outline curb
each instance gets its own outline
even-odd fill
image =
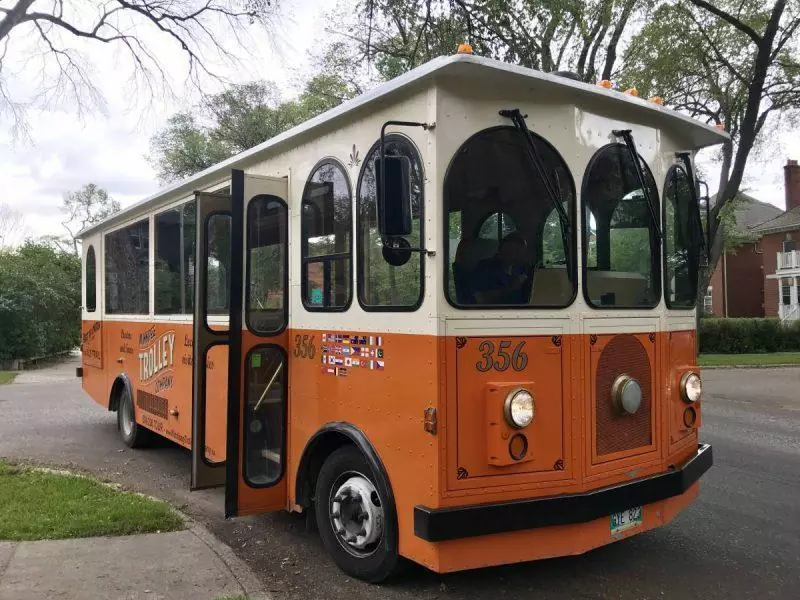
[[[231,547],[219,540],[203,525],[183,513],[179,513],[185,519],[188,526],[187,529],[208,547],[223,563],[239,584],[248,600],[271,600],[271,596],[266,591],[260,581],[251,569],[239,558],[235,554]]]

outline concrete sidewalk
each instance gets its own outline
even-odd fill
[[[244,596],[252,600],[268,598],[257,578],[229,547],[219,541],[201,525],[189,523],[191,528],[175,532],[127,536],[27,542],[0,542],[0,600],[212,600],[221,596]]]

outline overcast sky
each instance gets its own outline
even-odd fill
[[[48,111],[29,111],[30,134],[28,140],[13,141],[10,131],[10,121],[7,115],[0,116],[0,176],[5,192],[0,200],[24,214],[25,233],[34,236],[65,233],[60,224],[59,206],[64,193],[92,182],[104,188],[125,206],[154,193],[159,187],[153,170],[146,160],[150,138],[175,111],[193,106],[199,98],[190,94],[173,99],[144,104],[130,92],[120,57],[96,45],[87,45],[86,51],[95,67],[94,78],[106,100],[106,112],[77,118],[71,106],[51,106]],[[241,82],[262,78],[282,83],[288,97],[296,92],[298,80],[308,68],[308,52],[317,40],[324,39],[326,22],[324,12],[334,5],[330,0],[284,0],[274,33],[269,40],[263,33],[252,40],[251,59],[235,70],[230,69],[224,74],[232,81]],[[750,194],[783,208],[783,167],[787,157],[800,158],[800,136],[797,131],[786,130],[770,140],[768,159],[751,165],[746,185]],[[152,38],[177,81],[182,79],[185,57],[177,47],[156,36]],[[23,70],[15,89],[23,93],[30,83]],[[712,174],[713,164],[702,158],[700,164]]]

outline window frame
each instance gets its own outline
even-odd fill
[[[245,239],[244,252],[245,267],[244,310],[244,320],[247,330],[258,337],[269,338],[282,334],[288,327],[289,313],[289,236],[290,224],[288,203],[281,197],[271,194],[257,194],[248,201],[245,210]],[[251,249],[250,208],[253,203],[264,199],[277,202],[283,208],[284,214],[283,226],[286,237],[283,255],[283,299],[282,306],[283,320],[282,325],[279,329],[268,331],[254,329],[250,321],[250,302],[251,266],[250,253]]]
[[[585,168],[581,188],[580,210],[581,214],[580,222],[581,228],[581,284],[584,301],[591,309],[600,311],[607,310],[615,311],[624,310],[642,311],[653,310],[658,307],[663,297],[662,273],[653,273],[653,281],[659,288],[654,302],[647,306],[599,306],[594,304],[589,297],[588,280],[588,245],[585,238],[586,234],[589,230],[586,217],[588,208],[586,200],[587,196],[588,175],[594,167],[602,153],[611,148],[617,147],[627,153],[627,147],[624,143],[612,142],[601,147],[596,150]],[[651,201],[660,202],[657,183],[652,170],[646,160],[637,151],[637,155],[644,169],[643,173],[646,183],[648,175],[653,184],[655,194],[651,194]],[[654,250],[663,256],[663,241],[659,244],[657,236],[651,236],[651,252]],[[662,260],[652,255],[651,259],[652,267],[660,271]],[[658,207],[654,207],[656,217],[660,219],[661,211]],[[663,223],[656,223],[661,228],[663,240]],[[652,227],[647,228],[652,234]]]
[[[179,218],[184,235],[180,242],[182,246],[186,243],[185,228],[182,222],[185,212],[189,205],[194,204],[194,224],[195,230],[192,243],[194,250],[193,261],[198,255],[196,246],[197,232],[197,199],[193,196],[190,200],[184,200],[176,204],[172,204],[152,214],[153,230],[153,263],[151,267],[153,271],[153,315],[164,317],[184,317],[193,316],[195,312],[194,308],[196,280],[193,274],[192,279],[192,284],[190,288],[190,293],[185,296],[187,305],[191,302],[191,310],[187,309],[183,312],[160,312],[157,305],[158,293],[158,283],[155,276],[157,263],[159,258],[158,251],[158,221],[159,217],[175,210],[179,211]],[[186,282],[181,279],[181,286],[185,286]],[[218,312],[209,316],[220,316]],[[220,213],[219,210],[209,216]],[[203,252],[208,252],[206,247]],[[208,293],[204,290],[204,294]]]
[[[97,285],[98,275],[96,255],[93,244],[89,244],[86,252],[84,264],[84,287],[85,301],[84,310],[88,313],[93,313],[97,312]],[[89,306],[89,258],[91,256],[94,271],[93,278],[94,279],[92,288],[93,296],[93,306]]]
[[[577,239],[578,233],[576,212],[578,204],[577,190],[573,173],[564,157],[554,145],[541,135],[531,131],[533,138],[547,146],[562,163],[569,175],[569,186],[573,196],[567,211],[571,227],[568,252],[572,258],[568,273],[572,284],[572,294],[567,303],[557,305],[487,304],[466,305],[457,303],[456,299],[450,297],[451,268],[448,264],[443,265],[443,289],[445,298],[449,305],[458,310],[542,310],[567,309],[573,305],[578,295],[578,272]],[[443,228],[443,249],[442,256],[449,261],[450,251],[449,226],[449,213],[447,203],[448,194],[446,185],[457,157],[463,148],[477,137],[496,130],[503,130],[518,131],[515,127],[506,125],[495,125],[476,132],[469,136],[457,149],[451,158],[444,175],[442,188]],[[481,222],[481,227],[491,215],[501,211],[492,211]],[[552,206],[542,223],[543,228],[547,218],[556,207]],[[552,204],[549,198],[545,198],[546,203]]]
[[[697,259],[697,267],[698,279],[696,283],[695,296],[695,301],[692,307],[682,306],[673,306],[670,296],[668,279],[669,273],[667,266],[667,204],[669,200],[667,196],[668,183],[674,172],[678,171],[682,171],[687,180],[687,185],[692,186],[693,177],[689,174],[684,166],[676,163],[669,168],[665,177],[662,192],[661,222],[662,230],[662,240],[661,249],[662,259],[661,263],[662,273],[662,295],[667,309],[672,310],[679,310],[690,311],[697,308],[700,298],[700,254],[698,250]],[[701,225],[701,236],[706,235],[702,229],[702,218],[699,212],[700,208],[698,198],[697,210]]]
[[[152,232],[153,216],[152,212],[145,215],[141,215],[128,221],[113,229],[102,231],[103,263],[102,302],[103,304],[103,316],[113,315],[114,317],[127,316],[138,318],[153,316],[152,308],[150,300],[152,292],[150,281],[150,277],[153,268],[151,252],[153,248],[151,237]],[[142,222],[147,224],[146,230],[148,235],[147,282],[147,309],[143,312],[135,312],[109,311],[108,290],[108,279],[109,271],[108,267],[109,237],[133,226],[141,224]]]
[[[346,312],[352,306],[355,269],[355,262],[353,252],[354,239],[355,235],[354,229],[353,208],[354,203],[353,190],[349,175],[343,163],[334,157],[325,157],[317,162],[310,171],[303,189],[300,205],[300,223],[301,271],[300,275],[301,287],[301,301],[306,311],[311,312]],[[349,203],[349,239],[348,250],[346,254],[338,254],[324,255],[328,257],[337,257],[332,260],[348,259],[350,267],[349,271],[347,300],[344,305],[335,307],[315,306],[307,303],[308,280],[306,265],[312,262],[325,262],[318,260],[309,260],[307,256],[308,250],[307,223],[304,217],[305,198],[311,179],[319,169],[328,164],[340,170],[344,178],[347,188]]]
[[[381,141],[379,138],[369,149],[365,155],[364,161],[359,172],[354,200],[356,215],[355,223],[356,235],[356,287],[359,306],[366,312],[417,312],[424,302],[426,290],[426,269],[425,252],[412,252],[412,259],[414,254],[419,254],[420,270],[420,287],[417,301],[412,305],[371,305],[365,303],[364,294],[364,278],[362,272],[364,263],[363,256],[363,237],[361,225],[362,221],[360,206],[362,183],[371,158],[379,154]],[[407,135],[392,132],[385,135],[384,139],[386,145],[393,143],[404,143],[411,149],[419,165],[421,178],[421,188],[419,224],[420,247],[426,247],[425,228],[425,212],[426,197],[425,190],[426,178],[424,161],[417,145]],[[375,208],[377,217],[377,195],[375,201]],[[376,229],[378,224],[376,217]]]

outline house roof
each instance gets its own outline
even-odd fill
[[[754,235],[756,226],[775,218],[783,214],[782,210],[771,203],[763,202],[747,194],[739,192],[734,211],[734,218],[736,223],[736,227],[740,236]],[[716,194],[711,197],[712,205],[716,202],[717,195]]]
[[[750,229],[750,231],[761,236],[770,233],[775,233],[787,231],[800,230],[800,205],[790,210],[782,213]]]
[[[727,133],[693,118],[647,100],[560,76],[469,54],[455,54],[434,59],[370,90],[277,136],[206,169],[184,180],[171,184],[149,197],[106,219],[79,232],[78,237],[84,237],[101,229],[128,219],[132,213],[144,211],[167,197],[185,195],[219,180],[223,173],[233,168],[242,168],[257,161],[261,157],[265,158],[277,147],[332,122],[343,120],[357,109],[380,102],[397,95],[400,91],[436,77],[456,77],[469,79],[488,88],[501,81],[519,81],[527,85],[530,94],[544,96],[558,88],[568,91],[575,99],[576,103],[592,102],[595,107],[627,105],[632,119],[649,117],[661,120],[664,128],[670,128],[682,135],[697,149],[721,143],[731,138]]]

